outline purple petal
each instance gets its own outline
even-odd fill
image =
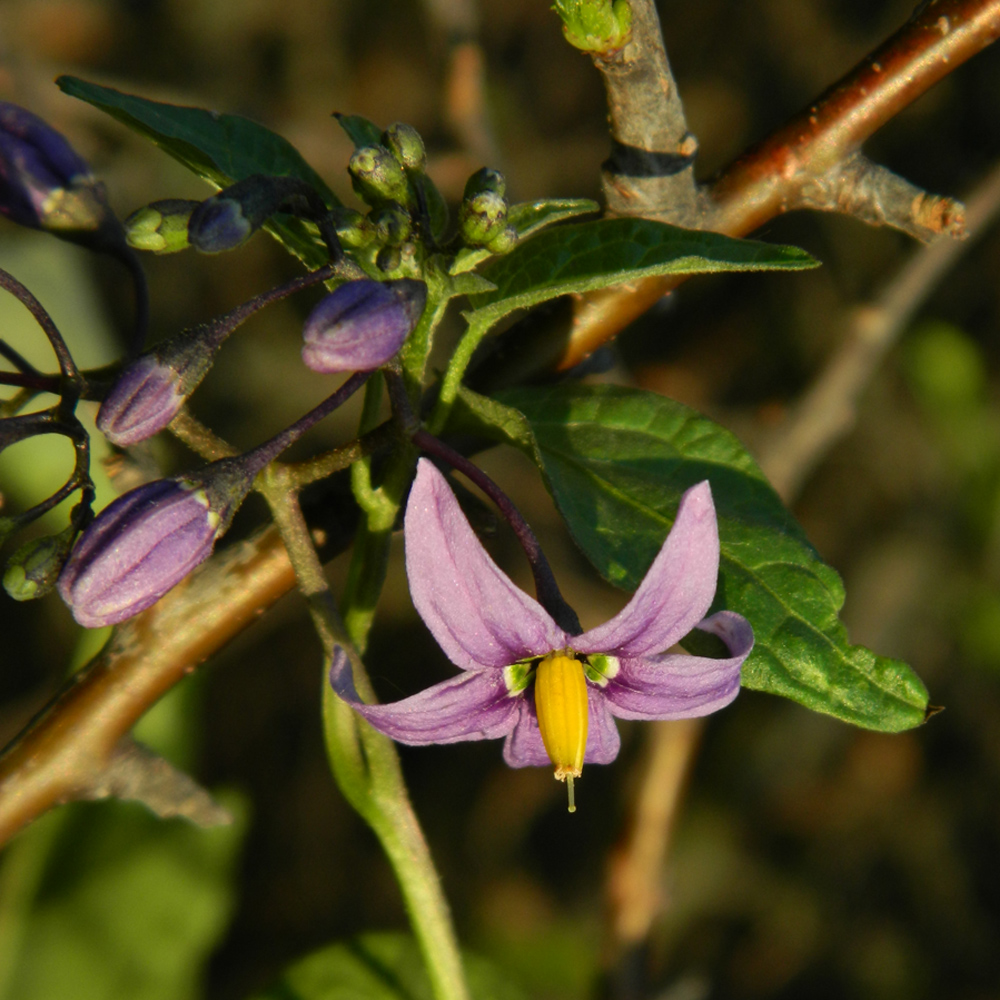
[[[371,725],[394,740],[407,744],[418,745],[498,738],[509,733],[515,722],[518,705],[525,699],[508,694],[501,672],[492,671],[470,671],[431,687],[415,695],[390,704],[366,704],[360,701],[354,689],[349,659],[339,647],[335,653],[330,673],[331,683],[338,695],[353,706]]]
[[[506,763],[512,767],[537,766],[552,766],[541,736],[534,704],[533,687],[529,696],[521,699],[517,720],[505,743],[503,755]],[[588,737],[583,763],[603,764],[609,763],[617,757],[620,747],[620,739],[615,722],[604,701],[601,690],[588,683]]]
[[[710,605],[716,590],[719,560],[719,543],[715,512],[708,480],[688,489],[681,500],[674,525],[657,556],[635,594],[623,610],[611,620],[572,639],[572,648],[581,653],[607,653],[618,656],[642,656],[663,651],[678,641],[702,619]]]
[[[729,704],[739,692],[741,666],[753,647],[753,633],[748,621],[733,612],[722,611],[699,623],[698,628],[719,636],[729,647],[732,657],[724,659],[713,659],[684,654],[666,654],[653,658],[628,658],[620,660],[620,673],[609,681],[602,691],[610,712],[619,718],[648,720],[689,718],[709,714]]]
[[[444,478],[430,462],[421,459],[407,505],[404,528],[407,572],[414,605],[446,655],[460,668],[504,667],[529,657],[543,655],[566,646],[570,639],[539,604],[516,587],[491,559],[475,535]]]

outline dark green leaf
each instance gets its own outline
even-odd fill
[[[256,173],[296,177],[311,185],[330,207],[341,204],[333,192],[287,140],[252,120],[236,115],[215,113],[205,109],[167,104],[127,94],[69,76],[60,76],[56,82],[64,92],[92,104],[159,146],[185,166],[219,189]],[[328,256],[315,234],[315,228],[290,217],[275,217],[265,227],[310,265],[319,266]]]
[[[381,145],[381,138],[383,130],[365,117],[358,115],[350,115],[335,113],[334,116],[339,124],[357,148],[375,145]]]
[[[324,948],[292,965],[271,988],[257,996],[254,1000],[432,1000],[433,994],[417,945],[408,935],[384,933],[364,935]],[[495,967],[481,958],[466,956],[465,961],[472,1000],[525,1000],[525,996]]]
[[[511,253],[490,261],[480,272],[497,286],[497,291],[472,299],[472,310],[467,316],[471,327],[489,326],[508,313],[565,294],[591,291],[657,275],[760,270],[797,270],[818,266],[818,262],[798,248],[732,238],[715,233],[684,229],[645,219],[617,218],[596,220],[549,229],[517,246]]]
[[[907,665],[850,644],[838,614],[845,598],[839,575],[822,561],[736,437],[684,405],[655,394],[611,386],[566,385],[545,389],[522,388],[501,394],[500,403],[463,391],[460,423],[516,446],[534,458],[575,540],[604,578],[628,590],[636,589],[671,527],[682,492],[703,479],[710,480],[717,509],[722,550],[717,606],[741,612],[753,625],[757,643],[743,670],[743,685],[786,697],[859,726],[886,731],[906,730],[924,721],[927,704],[926,688]]]

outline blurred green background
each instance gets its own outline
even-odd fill
[[[612,767],[587,769],[573,817],[547,769],[506,770],[497,742],[400,751],[465,944],[500,963],[531,997],[883,999],[1000,998],[1000,231],[994,226],[940,284],[865,393],[857,428],[831,452],[794,506],[812,541],[847,580],[846,618],[853,641],[914,664],[944,712],[919,731],[893,737],[862,732],[767,696],[746,692],[705,729],[667,865],[656,873],[664,907],[642,947],[622,953],[606,924],[613,851],[623,841],[652,727],[623,725],[623,754]],[[318,712],[319,652],[300,601],[290,596],[154,711],[139,735],[224,795],[240,820],[230,829],[206,832],[150,818],[136,805],[81,804],[46,817],[0,856],[0,999],[187,998],[238,1000],[259,991],[293,958],[358,931],[405,928],[399,895],[373,838],[335,791],[323,755]],[[566,45],[546,0],[215,0],[4,0],[0,5],[0,98],[28,106],[62,130],[97,169],[122,215],[157,197],[203,197],[208,190],[169,158],[51,84],[69,72],[149,97],[245,114],[287,136],[345,199],[348,143],[329,116],[337,110],[414,124],[427,139],[434,179],[456,201],[467,174],[487,162],[507,173],[510,197],[599,196],[599,166],[609,151],[601,83],[589,60]],[[621,336],[608,378],[660,391],[694,405],[760,446],[844,336],[854,308],[875,296],[918,247],[903,236],[838,217],[799,214],[773,221],[758,237],[802,245],[826,265],[808,274],[697,278]],[[707,0],[660,5],[668,46],[706,176],[815,96],[911,14],[907,0]],[[1000,51],[986,50],[889,124],[866,147],[871,156],[928,189],[962,197],[1000,156]],[[330,390],[299,362],[299,325],[313,299],[304,296],[271,308],[234,337],[194,401],[195,413],[244,448],[277,431]],[[0,263],[37,292],[84,366],[113,360],[127,335],[132,293],[117,266],[2,223]],[[216,314],[295,273],[294,263],[263,235],[230,256],[148,258],[155,339]],[[0,744],[12,738],[53,692],[79,649],[80,634],[57,597],[18,606],[0,598]],[[370,670],[384,699],[412,693],[451,670],[409,606],[398,550],[370,655]],[[516,455],[481,456],[536,526],[585,624],[605,619],[624,599],[599,582],[562,531],[538,478]],[[3,455],[0,488],[17,510],[51,492],[69,469],[69,447],[44,458],[30,442]],[[2,333],[40,366],[51,367],[44,341],[15,301],[0,301]],[[483,60],[483,121],[465,114],[476,93],[458,85],[462,58]],[[174,471],[191,458],[167,440],[138,457]],[[528,578],[511,539],[499,532],[492,548],[520,583]],[[312,441],[334,443],[352,435],[349,417],[322,427]],[[263,517],[253,502],[236,523],[237,536]]]

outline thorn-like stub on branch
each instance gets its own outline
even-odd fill
[[[884,167],[869,160],[860,153],[856,153],[819,177],[809,181],[802,187],[798,203],[789,207],[805,207],[848,214],[872,225],[889,225],[925,242],[943,234],[957,239],[965,237],[965,210],[963,204],[945,196],[930,194]]]
[[[215,801],[209,793],[188,775],[174,767],[171,763],[129,737],[125,737],[116,746],[110,763],[81,798],[94,800],[111,797],[140,802],[161,818],[182,817],[201,827],[210,827],[230,824],[233,818],[230,812]]]

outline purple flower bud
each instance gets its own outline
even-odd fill
[[[34,114],[8,102],[0,102],[0,212],[19,225],[48,230],[80,242],[95,243],[95,235],[106,228],[118,231],[118,224],[106,203],[103,188],[92,176],[88,165],[73,149],[63,136]]]
[[[212,197],[203,202],[193,212],[188,223],[188,239],[195,248],[204,253],[218,253],[236,248],[248,239],[260,225],[254,220],[248,219],[239,201],[221,194]]]
[[[305,342],[302,353],[305,364],[313,370],[324,373],[373,370],[392,358],[417,324],[426,302],[427,288],[423,282],[409,279],[382,282],[364,279],[343,284],[319,303],[307,319],[303,332]]]
[[[120,447],[126,447],[147,439],[167,426],[182,406],[186,398],[178,371],[162,362],[154,352],[140,357],[125,367],[99,409],[96,422],[97,426],[108,439]]]
[[[215,507],[202,483],[168,478],[143,485],[121,496],[101,512],[81,536],[58,580],[58,591],[80,625],[92,628],[118,623],[151,606],[211,554],[216,539],[227,524],[226,512]]]

